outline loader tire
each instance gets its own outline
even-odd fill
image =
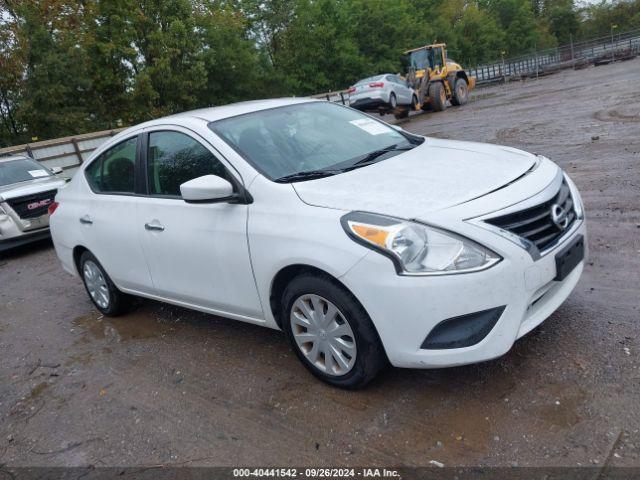
[[[451,103],[455,106],[460,106],[466,104],[468,101],[469,92],[468,94],[468,84],[464,78],[457,78],[453,80],[452,92],[452,96]]]
[[[434,82],[436,83],[431,84],[429,88],[430,105],[434,111],[444,111],[447,107],[447,103],[446,92],[443,83],[439,82]]]

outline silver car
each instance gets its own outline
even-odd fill
[[[66,184],[66,180],[56,177],[63,170],[59,168],[50,169],[28,157],[22,156],[11,156],[4,158],[0,157],[0,252],[30,242],[49,237],[49,218],[48,209],[54,202],[55,196],[59,188]]]
[[[417,104],[417,96],[414,90],[406,84],[407,82],[395,74],[382,74],[361,80],[348,89],[350,106],[359,110],[366,111],[380,111],[382,112],[395,110],[399,106],[411,106],[415,107]]]

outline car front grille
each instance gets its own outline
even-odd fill
[[[35,218],[43,215],[47,213],[49,205],[53,203],[57,190],[53,190],[42,192],[36,194],[8,199],[7,202],[20,218],[25,219]]]
[[[484,220],[488,223],[522,237],[531,242],[542,252],[552,245],[570,229],[577,217],[573,205],[573,201],[568,184],[563,180],[561,187],[555,196],[549,200],[534,207],[506,215]],[[564,212],[566,216],[566,222],[558,222],[557,212]],[[556,212],[555,222],[553,212],[554,208]]]

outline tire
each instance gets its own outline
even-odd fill
[[[443,111],[447,108],[447,104],[446,93],[443,83],[439,82],[435,82],[430,85],[429,90],[430,104],[434,111]]]
[[[411,110],[413,111],[417,111],[418,109],[418,99],[416,95],[413,95],[412,97]]]
[[[386,355],[376,331],[367,313],[353,295],[328,276],[312,273],[306,273],[295,277],[285,289],[282,296],[280,317],[285,334],[295,353],[308,370],[318,378],[331,385],[347,389],[361,388],[371,381],[387,363]],[[321,328],[316,327],[315,316],[317,311],[323,312],[319,321]],[[329,352],[331,358],[328,362],[324,352]],[[337,330],[337,336],[332,336],[331,332]],[[339,355],[342,359],[342,365],[338,360]],[[311,340],[305,343],[306,337]]]
[[[87,293],[92,302],[100,312],[106,316],[114,317],[126,313],[130,308],[132,301],[132,297],[119,291],[95,256],[87,250],[80,256],[79,266],[79,270]],[[95,280],[91,281],[92,275]]]
[[[392,92],[390,95],[389,100],[389,105],[392,110],[395,110],[397,106],[397,99],[395,93]]]
[[[465,105],[468,101],[468,84],[464,78],[456,78],[453,85],[452,92],[452,98],[451,103],[455,106],[460,106]]]
[[[431,84],[429,88],[429,97],[431,108],[437,112],[441,112],[447,109],[447,93],[444,88],[444,84],[441,82],[436,82]]]

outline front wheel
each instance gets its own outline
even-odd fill
[[[288,285],[283,294],[281,317],[286,336],[299,359],[314,375],[327,383],[339,387],[353,389],[362,387],[372,380],[386,363],[386,357],[377,333],[366,312],[353,295],[330,278],[317,274],[304,274],[297,277]]]
[[[430,104],[434,111],[444,111],[447,106],[446,101],[447,103],[446,92],[444,86],[442,82],[436,82],[430,85],[429,90]]]
[[[85,288],[90,298],[98,310],[106,316],[117,316],[127,312],[131,303],[131,297],[118,290],[94,255],[87,251],[85,251],[80,258],[79,266]]]

